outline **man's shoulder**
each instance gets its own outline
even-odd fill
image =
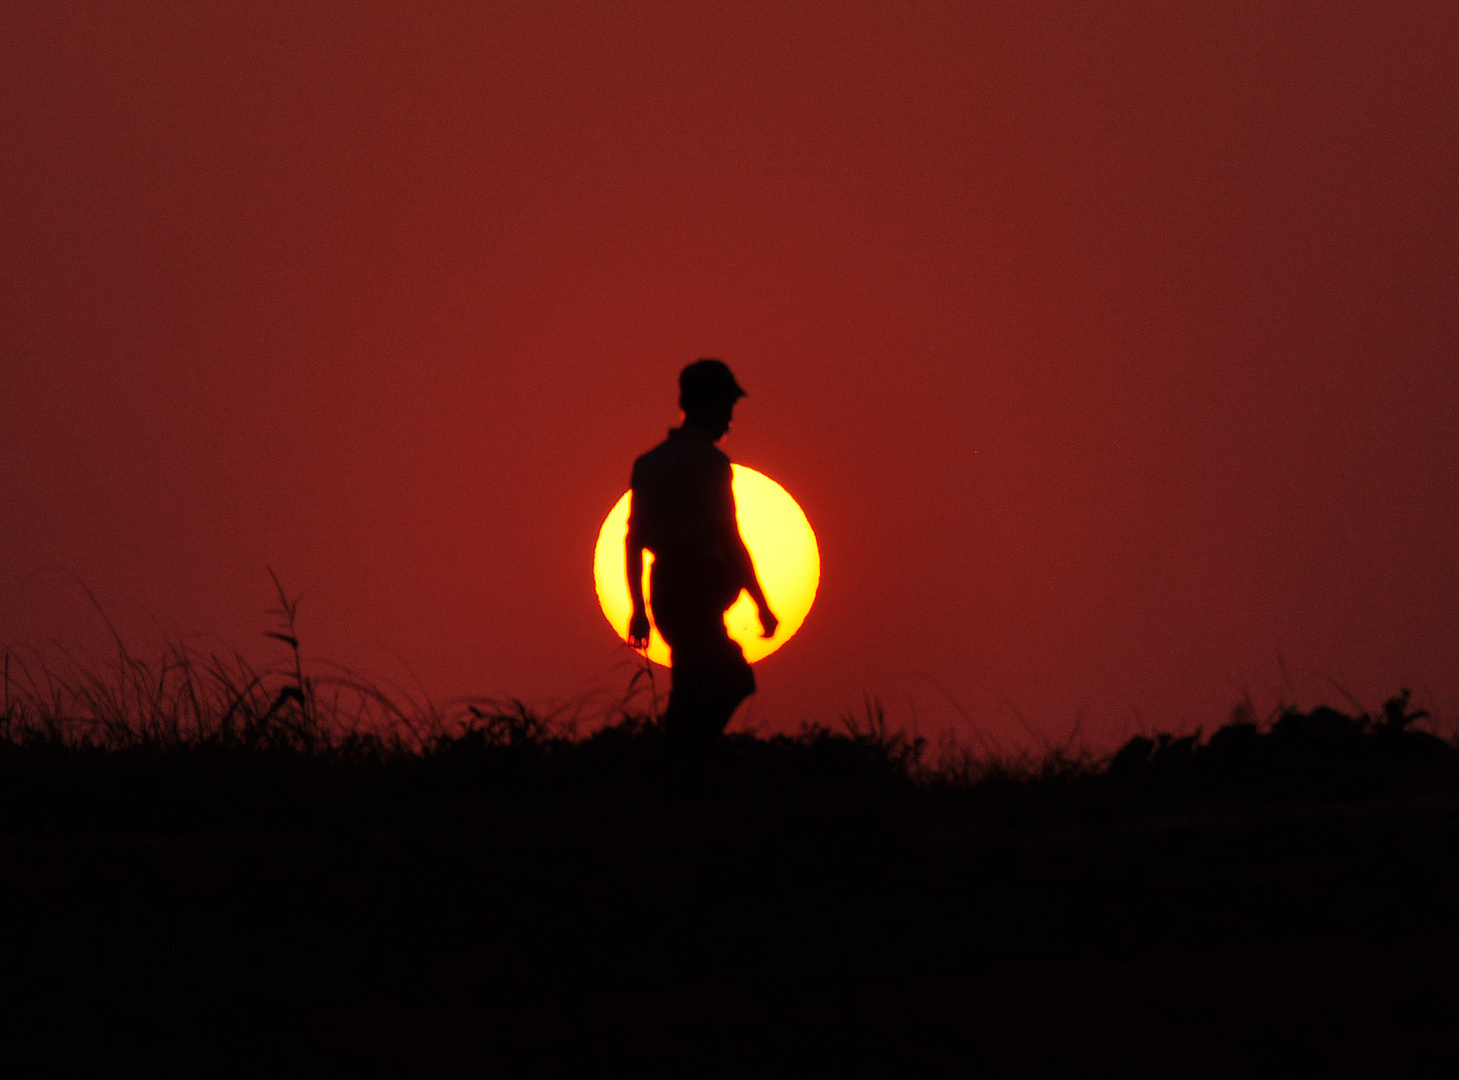
[[[634,463],[633,476],[637,478],[665,471],[727,472],[731,470],[730,458],[709,439],[675,437],[671,436],[637,458]]]
[[[668,444],[666,440],[637,457],[634,462],[632,472],[635,482],[642,476],[653,472],[665,461],[669,454],[666,450]]]
[[[636,458],[634,464],[636,469],[641,463],[648,462],[652,462],[661,458],[668,452],[669,444],[669,440],[664,440],[653,447]]]

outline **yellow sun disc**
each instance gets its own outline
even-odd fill
[[[775,651],[798,631],[813,604],[819,582],[820,564],[816,539],[804,512],[784,488],[759,472],[733,464],[733,486],[740,532],[750,553],[769,606],[780,622],[774,637],[763,639],[754,601],[743,591],[724,617],[729,636],[741,646],[748,661],[754,663]],[[632,492],[624,494],[609,513],[600,530],[594,557],[594,573],[599,603],[612,628],[625,640],[632,609],[627,583],[625,543]],[[670,665],[670,649],[654,626],[646,653],[653,662]],[[644,590],[652,611],[649,580],[652,552],[645,552]]]

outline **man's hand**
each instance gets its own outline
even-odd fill
[[[779,621],[766,603],[761,603],[758,608],[758,615],[762,630],[762,638],[769,638],[774,637]]]
[[[629,627],[628,636],[629,643],[633,648],[641,650],[647,647],[650,633],[650,622],[646,611],[642,609],[635,609],[632,614]]]

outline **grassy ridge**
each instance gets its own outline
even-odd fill
[[[373,782],[369,799],[391,802],[383,785],[396,782],[512,805],[546,785],[561,799],[586,791],[647,792],[662,761],[661,732],[642,711],[638,672],[623,698],[598,710],[591,737],[578,738],[583,710],[544,716],[515,700],[465,699],[442,706],[397,687],[383,687],[335,664],[305,664],[297,629],[298,604],[276,579],[278,628],[265,635],[288,649],[283,664],[259,670],[240,653],[205,652],[176,641],[152,658],[137,657],[108,620],[116,652],[106,662],[3,650],[0,755],[13,776],[8,795],[15,813],[74,815],[88,790],[104,791],[107,776],[152,770],[207,774],[209,785],[222,781],[230,768],[246,779],[236,796],[271,772],[276,792],[288,790],[294,774],[309,776],[304,790],[319,793]],[[1459,779],[1459,745],[1416,727],[1428,714],[1410,709],[1405,689],[1376,714],[1343,712],[1324,705],[1307,712],[1284,706],[1259,725],[1248,701],[1209,737],[1136,736],[1108,758],[1051,748],[1042,760],[976,755],[950,744],[931,762],[925,741],[892,728],[879,704],[867,699],[863,715],[844,714],[840,731],[810,726],[794,736],[728,738],[718,754],[716,777],[724,792],[749,784],[763,796],[795,784],[797,774],[839,778],[848,791],[905,789],[966,805],[1014,802],[1047,808],[1167,807],[1221,798],[1355,797],[1453,787]],[[47,806],[22,792],[23,780],[95,769],[75,791]],[[343,812],[365,813],[364,803]]]
[[[723,741],[701,790],[686,792],[666,768],[660,729],[626,702],[590,735],[512,702],[423,705],[341,671],[305,665],[287,604],[277,634],[287,661],[270,671],[177,647],[146,663],[122,647],[102,666],[7,658],[0,732],[0,921],[5,926],[3,1015],[19,1037],[47,1047],[62,1073],[88,1051],[78,1029],[102,1039],[112,1060],[132,1055],[181,1072],[359,1075],[569,1075],[630,1068],[642,1075],[738,1075],[776,1061],[852,1075],[1149,1075],[1451,1075],[1458,1064],[1459,758],[1452,743],[1423,732],[1403,693],[1374,715],[1286,709],[1257,724],[1246,708],[1206,740],[1139,736],[1112,755],[1001,761],[929,749],[891,727],[874,703],[836,729]]]
[[[259,671],[240,655],[222,656],[174,645],[151,661],[133,656],[119,639],[113,660],[89,665],[64,656],[60,665],[5,652],[3,704],[0,708],[0,812],[11,827],[62,828],[86,822],[166,831],[228,827],[301,827],[316,823],[386,825],[433,815],[521,813],[566,806],[597,812],[655,804],[673,786],[665,772],[661,730],[626,697],[599,715],[591,735],[578,736],[582,715],[541,715],[517,701],[466,700],[442,708],[327,665],[307,674],[293,626],[293,607],[284,607],[284,628],[271,635],[289,648],[289,663]],[[977,756],[953,745],[932,756],[924,741],[891,727],[878,703],[867,701],[862,715],[845,714],[838,730],[810,726],[793,736],[729,736],[718,749],[704,795],[718,800],[875,802],[933,814],[1125,815],[1244,803],[1349,799],[1459,790],[1457,745],[1415,726],[1427,715],[1410,709],[1405,689],[1376,714],[1282,708],[1259,724],[1246,704],[1209,737],[1135,736],[1111,756],[1051,752],[1041,759]]]

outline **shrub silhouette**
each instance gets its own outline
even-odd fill
[[[1162,735],[1153,740],[1140,735],[1129,740],[1111,758],[1105,776],[1118,792],[1187,800],[1224,792],[1264,798],[1366,796],[1459,783],[1459,758],[1453,745],[1435,735],[1410,727],[1428,713],[1408,710],[1409,690],[1385,701],[1379,720],[1365,713],[1351,715],[1322,704],[1306,712],[1290,707],[1282,708],[1266,731],[1249,718],[1249,708],[1238,707],[1231,722],[1216,730],[1203,745],[1195,735],[1177,739]]]

